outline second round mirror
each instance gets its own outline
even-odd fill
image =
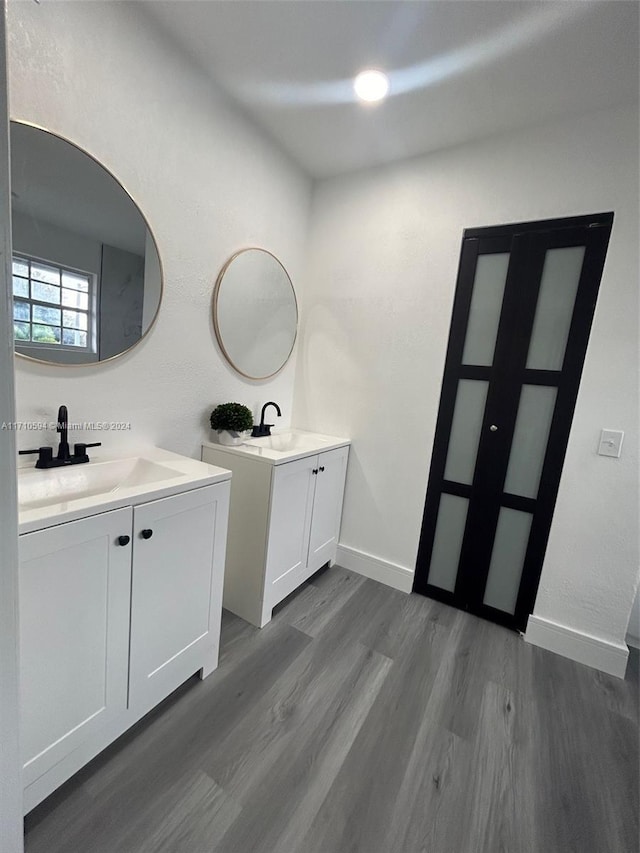
[[[224,266],[219,274],[214,291],[214,325],[217,339],[223,353],[231,365],[247,379],[266,379],[281,370],[290,357],[296,339],[298,314],[296,297],[291,280],[285,268],[273,254],[261,248],[248,248],[235,253]]]

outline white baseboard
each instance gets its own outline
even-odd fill
[[[338,545],[335,561],[340,566],[404,592],[411,592],[413,584],[414,572],[404,567],[380,559],[371,555],[342,545]]]
[[[627,645],[631,646],[636,649],[640,649],[640,638],[637,637],[631,634],[627,634],[626,641]]]
[[[529,618],[524,640],[535,645],[578,662],[620,678],[624,678],[629,650],[625,644],[606,641],[572,629],[537,616],[533,615]]]

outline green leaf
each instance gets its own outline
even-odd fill
[[[212,429],[219,430],[232,430],[240,432],[253,428],[253,417],[251,412],[247,406],[236,402],[219,404],[212,412],[210,416],[210,421]]]

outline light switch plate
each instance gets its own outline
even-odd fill
[[[601,433],[598,449],[598,454],[604,456],[619,458],[621,454],[621,449],[624,435],[624,431],[603,429]]]

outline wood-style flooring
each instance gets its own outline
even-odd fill
[[[336,567],[320,573],[279,607],[273,621],[261,631],[225,613],[220,668],[203,683],[193,678],[26,818],[26,853],[571,853],[638,853],[638,668],[622,681],[533,647],[508,630],[417,595],[407,595]]]

